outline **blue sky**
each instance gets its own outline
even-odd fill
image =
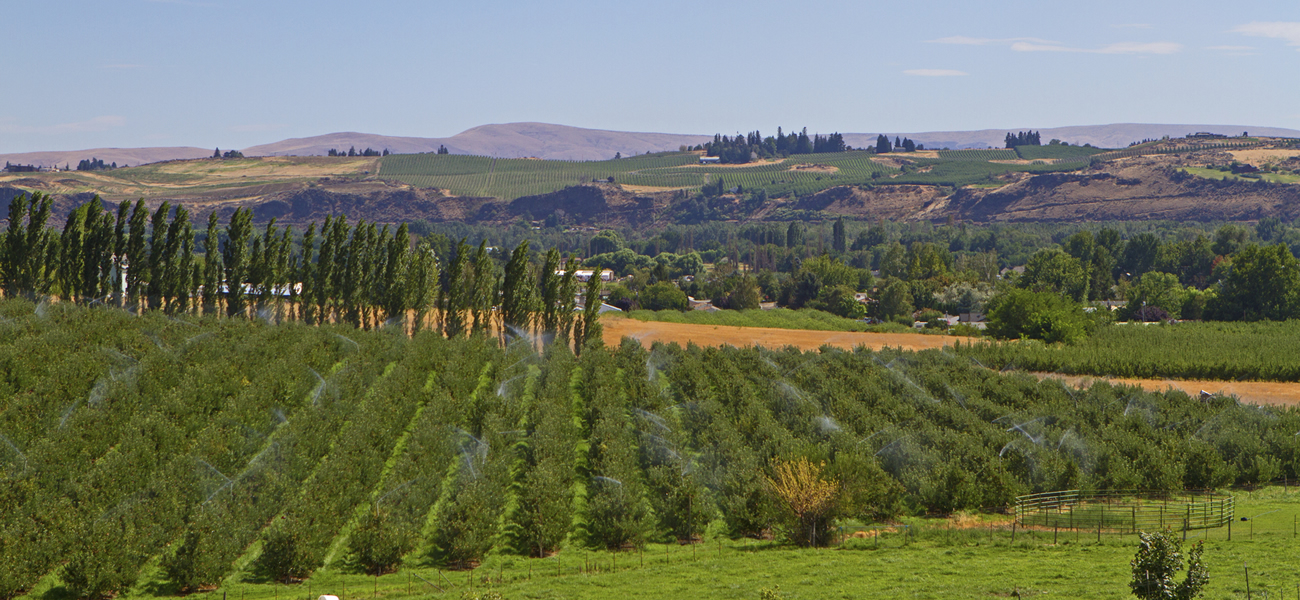
[[[773,2],[713,0],[644,2],[354,1],[137,0],[70,2],[13,0],[4,9],[6,56],[0,106],[0,152],[175,145],[233,148],[338,131],[441,138],[486,123],[538,121],[601,129],[706,134],[784,128],[850,132],[956,130],[1142,122],[1300,127],[1300,1],[1087,1]]]

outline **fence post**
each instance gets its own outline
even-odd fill
[[[1013,521],[1011,542],[1012,541],[1014,544],[1016,532],[1016,528],[1017,524]]]
[[[1136,533],[1136,506],[1131,507],[1131,533]]]

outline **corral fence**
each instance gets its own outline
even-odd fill
[[[1196,492],[1164,492],[1133,490],[1095,491],[1065,490],[1018,496],[1015,505],[1015,522],[1019,527],[1096,531],[1100,533],[1136,533],[1142,531],[1160,531],[1167,528],[1176,531],[1202,530],[1228,526],[1230,531],[1235,514],[1234,496],[1214,491]]]

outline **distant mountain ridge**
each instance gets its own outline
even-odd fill
[[[304,138],[294,138],[242,149],[246,156],[325,155],[331,149],[362,151],[366,148],[393,153],[413,153],[434,152],[443,145],[452,153],[512,158],[531,157],[560,160],[604,160],[615,156],[677,150],[682,145],[692,146],[711,140],[713,135],[623,132],[527,122],[478,126],[446,138],[401,137],[352,132],[342,132]],[[1274,137],[1300,137],[1300,130],[1239,125],[1149,124],[1128,123],[1049,128],[1019,127],[970,131],[888,132],[889,138],[906,137],[928,148],[969,148],[1002,147],[1005,133],[1032,130],[1039,132],[1043,140],[1058,139],[1077,145],[1087,144],[1107,148],[1121,148],[1139,140],[1181,136],[1200,131],[1229,135],[1249,134]],[[69,165],[74,167],[82,159],[98,158],[108,163],[136,165],[167,160],[203,158],[211,155],[212,150],[193,147],[169,147],[165,148],[104,148],[85,150],[0,154],[0,160],[16,164],[34,164],[42,167]],[[846,143],[855,147],[874,146],[878,133],[843,133]]]

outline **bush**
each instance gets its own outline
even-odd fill
[[[1186,578],[1182,583],[1174,584],[1173,577],[1184,568],[1180,542],[1167,530],[1162,533],[1141,533],[1138,551],[1131,562],[1132,578],[1130,585],[1133,595],[1143,600],[1191,600],[1200,596],[1204,587],[1209,581],[1208,573],[1202,561],[1203,542],[1196,542],[1188,553]]]
[[[364,569],[366,573],[371,574],[391,572],[400,564],[402,555],[413,547],[413,541],[401,530],[388,521],[385,515],[369,511],[361,520],[350,535],[350,547],[358,565]]]

